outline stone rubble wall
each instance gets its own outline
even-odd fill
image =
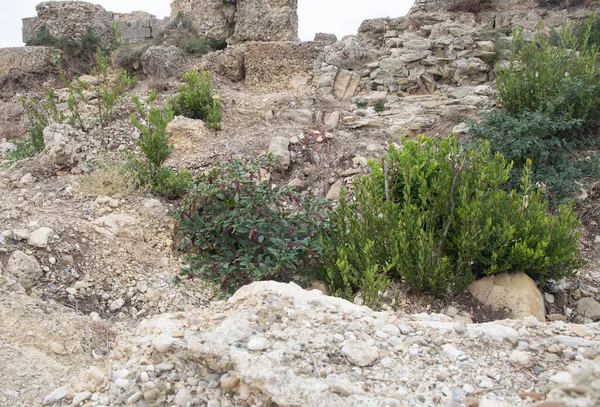
[[[52,54],[58,51],[50,47],[11,47],[9,48],[0,48],[0,78],[14,71],[30,73],[45,73],[53,64]]]
[[[105,42],[110,40],[109,37],[112,33],[112,24],[114,20],[118,23],[122,33],[122,39],[124,42],[135,43],[142,42],[154,38],[158,32],[162,31],[170,21],[169,16],[163,19],[159,19],[155,16],[147,12],[117,13],[108,12],[103,9],[98,12],[101,15],[106,14],[102,19],[101,29],[95,31]],[[74,25],[66,23],[61,16],[65,13],[71,13],[71,9],[64,7],[64,11],[58,12],[48,15],[45,3],[40,3],[38,11],[38,17],[22,18],[22,40],[25,44],[34,38],[36,30],[43,25],[47,27],[52,35],[59,37],[69,35],[68,31],[51,27]],[[83,23],[94,20],[86,18],[86,14],[74,13],[80,16]],[[77,38],[85,31],[85,27],[75,30],[79,33],[74,37]],[[82,2],[66,2],[69,3],[84,3]],[[62,23],[57,25],[57,21]],[[81,23],[77,24],[81,27]]]
[[[173,18],[182,12],[192,23],[195,29],[204,35],[218,39],[227,39],[232,43],[237,44],[252,41],[298,41],[298,33],[297,0],[174,0],[171,5],[171,17]]]

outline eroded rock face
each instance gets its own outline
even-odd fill
[[[228,47],[224,50],[209,53],[203,56],[200,62],[200,69],[205,70],[209,70],[224,76],[234,82],[242,81],[245,77],[245,44],[240,44]]]
[[[149,76],[164,79],[173,77],[185,70],[185,60],[182,51],[174,45],[170,46],[152,46],[145,51],[141,58],[144,73]]]
[[[192,309],[174,314],[166,314],[141,322],[135,335],[125,334],[114,348],[103,372],[95,372],[94,377],[107,377],[110,384],[94,387],[95,393],[89,395],[93,380],[87,372],[71,381],[71,385],[58,393],[61,399],[49,395],[46,404],[58,407],[76,405],[72,400],[88,397],[103,401],[103,405],[131,404],[130,400],[142,400],[147,406],[192,405],[255,407],[279,406],[340,407],[462,405],[511,406],[531,405],[519,394],[534,388],[548,402],[564,402],[568,405],[592,405],[598,396],[598,388],[591,384],[600,379],[600,373],[594,366],[600,332],[597,326],[590,324],[586,334],[590,339],[573,336],[578,326],[560,322],[547,325],[531,317],[521,321],[505,321],[478,325],[453,323],[450,317],[439,314],[403,316],[394,313],[376,312],[338,298],[325,296],[318,290],[306,291],[292,283],[260,282],[243,287],[226,302],[213,303],[210,309]],[[568,386],[582,386],[579,392],[561,391],[557,381]],[[573,354],[573,358],[556,358],[555,350]],[[542,369],[536,376],[525,370],[529,366],[538,366]]]
[[[21,72],[43,74],[49,71],[53,64],[52,54],[59,51],[50,47],[39,47],[20,47],[0,48],[0,78],[14,71]]]
[[[469,292],[479,301],[490,306],[496,310],[507,310],[513,319],[522,319],[531,316],[535,317],[541,322],[545,321],[545,308],[543,298],[534,281],[524,273],[517,273],[511,274],[503,273],[498,275],[488,276],[474,282],[468,288]]]
[[[176,0],[171,4],[172,18],[181,12],[191,21],[194,27],[200,34],[217,39],[228,39],[233,43],[241,43],[251,41],[298,41],[298,33],[297,0]]]
[[[235,30],[232,39],[233,42],[261,41],[298,41],[298,29],[297,0],[238,0],[235,18]]]
[[[175,18],[179,13],[183,13],[192,23],[199,34],[217,39],[227,39],[233,33],[233,28],[235,9],[235,1],[213,0],[174,0],[171,4],[171,18]]]
[[[40,160],[43,164],[55,166],[61,168],[74,166],[79,161],[79,157],[77,153],[79,149],[79,144],[78,139],[81,135],[81,133],[68,124],[52,124],[44,129],[43,134],[45,147],[40,156]]]
[[[21,251],[19,250],[13,252],[8,261],[6,273],[16,278],[21,285],[26,289],[29,289],[35,285],[35,283],[43,277],[43,272],[36,258]]]
[[[311,83],[313,75],[313,65],[323,48],[323,44],[315,42],[296,42],[282,41],[280,42],[250,42],[245,44],[246,50],[245,54],[246,84],[250,87],[268,92],[272,91],[287,90],[296,91],[300,87]]]
[[[110,45],[112,37],[112,16],[102,6],[81,1],[51,1],[39,3],[36,7],[38,17],[33,29],[34,34],[44,27],[53,36],[59,38],[64,37],[78,41],[85,35],[88,29],[95,35],[99,37],[103,46],[107,47]]]

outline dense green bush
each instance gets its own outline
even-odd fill
[[[145,106],[137,96],[132,97],[138,119],[135,114],[131,114],[131,122],[139,131],[141,135],[137,142],[145,158],[143,162],[135,162],[135,169],[139,176],[141,184],[150,187],[155,194],[171,199],[182,197],[192,184],[192,174],[188,171],[175,172],[170,169],[161,168],[171,153],[171,149],[169,145],[169,135],[166,130],[168,124],[174,117],[173,111],[167,106],[163,110],[150,106],[157,98],[156,92],[151,91]]]
[[[291,281],[297,272],[305,276],[320,259],[321,251],[318,239],[325,222],[322,213],[323,201],[298,196],[295,191],[287,187],[272,186],[267,177],[273,166],[273,158],[261,158],[244,161],[231,161],[223,163],[199,178],[196,184],[186,197],[183,207],[179,213],[178,248],[188,253],[189,268],[183,270],[185,274],[202,276],[222,287],[224,291],[230,292],[249,282],[264,280]]]
[[[532,184],[544,184],[551,203],[566,201],[579,194],[586,179],[600,178],[600,163],[597,155],[592,151],[586,151],[586,147],[594,144],[593,139],[586,138],[582,130],[581,121],[569,119],[552,118],[542,112],[534,111],[512,116],[502,110],[496,110],[484,114],[483,119],[478,124],[472,123],[472,129],[476,135],[489,141],[494,150],[500,152],[510,161],[514,162],[515,167],[510,172],[510,188],[516,188],[520,183],[521,169],[529,158],[533,163],[531,177]]]
[[[200,75],[196,69],[183,74],[184,85],[180,86],[176,97],[172,99],[169,104],[176,115],[182,115],[189,118],[205,120],[210,129],[220,130],[222,117],[221,104],[221,100],[217,97],[213,96],[211,89],[211,77],[210,72],[205,71]]]
[[[532,160],[532,182],[544,184],[548,191],[548,198],[554,203],[570,199],[580,192],[587,178],[596,179],[600,176],[599,155],[592,151],[584,151],[588,147],[594,147],[600,140],[592,134],[600,124],[600,70],[598,64],[598,47],[589,43],[595,19],[593,15],[586,21],[584,33],[577,34],[571,26],[565,25],[553,37],[545,35],[539,28],[532,41],[526,41],[522,31],[514,32],[510,64],[499,72],[497,78],[498,93],[503,109],[484,114],[483,120],[472,127],[476,135],[490,141],[493,150],[501,153],[508,159],[514,161],[516,167],[522,167],[528,158]],[[513,188],[520,183],[520,171],[512,170],[510,182]]]
[[[533,189],[529,181],[530,163],[524,168],[519,192],[503,190],[512,166],[500,155],[492,156],[488,143],[483,143],[475,149],[466,150],[459,146],[455,136],[436,142],[423,136],[417,141],[406,141],[401,150],[389,149],[387,179],[382,165],[372,164],[373,174],[355,184],[355,200],[350,202],[343,198],[340,207],[331,216],[332,229],[323,241],[326,279],[334,292],[349,299],[358,290],[369,293],[370,304],[376,304],[377,292],[384,291],[388,278],[399,278],[415,290],[442,296],[448,292],[459,293],[475,278],[503,272],[524,272],[537,281],[563,278],[581,263],[577,256],[578,220],[570,208],[564,205],[553,215],[548,213],[542,189]]]
[[[596,126],[600,118],[600,69],[598,65],[598,48],[585,40],[581,40],[574,32],[572,26],[564,24],[559,33],[554,46],[551,40],[539,27],[532,41],[526,41],[522,30],[518,30],[514,33],[511,48],[511,58],[509,66],[499,71],[497,75],[498,95],[504,109],[513,116],[528,111],[541,111],[553,117],[581,120],[584,125]],[[592,32],[593,16],[587,21],[586,32]],[[576,55],[573,50],[579,50]]]

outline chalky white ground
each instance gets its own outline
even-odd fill
[[[432,314],[402,315],[385,312],[375,312],[340,299],[322,295],[319,291],[306,291],[293,284],[262,282],[244,287],[226,302],[214,302],[209,309],[189,309],[184,312],[163,315],[141,322],[135,335],[123,334],[104,369],[91,368],[45,398],[45,405],[75,406],[85,401],[96,407],[118,405],[157,406],[184,406],[195,405],[222,406],[313,406],[397,406],[475,405],[475,399],[482,406],[529,406],[534,400],[526,395],[578,406],[595,406],[600,398],[600,327],[598,323],[575,325],[562,322],[540,323],[534,318],[518,321],[508,320],[478,325],[456,324],[446,315]]]

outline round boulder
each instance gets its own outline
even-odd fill
[[[185,70],[185,60],[182,51],[175,46],[152,46],[145,51],[141,58],[143,70],[146,75],[157,78],[164,79],[173,77]]]

